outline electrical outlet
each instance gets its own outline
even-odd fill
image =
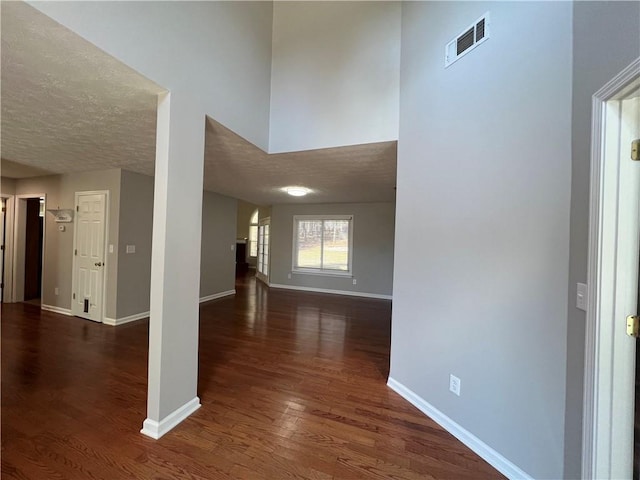
[[[234,251],[235,250],[235,246],[233,243],[231,246],[231,251]]]
[[[357,284],[357,280],[354,278],[352,282],[354,286],[355,285]]]
[[[126,250],[125,250],[127,254],[132,254],[136,252],[136,246],[134,245],[126,245]]]
[[[59,295],[59,288],[57,287],[54,288],[54,293],[56,296]]]
[[[292,278],[291,273],[288,273],[288,279],[291,279]]]
[[[460,396],[461,383],[461,380],[457,377],[452,374],[450,374],[450,383],[449,388],[451,392],[458,396]]]

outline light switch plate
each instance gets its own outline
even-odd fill
[[[576,306],[577,308],[585,311],[587,310],[588,294],[587,289],[587,285],[583,283],[577,283]]]

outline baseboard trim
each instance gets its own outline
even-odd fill
[[[143,422],[143,426],[141,433],[152,438],[157,440],[167,433],[197,410],[201,406],[199,397],[196,397],[174,411],[159,422],[148,418]]]
[[[486,444],[412,391],[399,382],[389,376],[387,386],[404,398],[454,436],[460,441],[504,475],[508,478],[513,479],[520,479],[533,480],[533,478],[499,453]]]
[[[199,303],[203,303],[206,302],[220,298],[236,294],[236,290],[234,289],[206,296],[200,298]]]
[[[41,309],[43,310],[68,316],[73,316],[72,310],[54,306],[42,304],[41,304]]]
[[[103,322],[104,324],[112,326],[117,326],[139,320],[144,319],[149,317],[150,312],[148,311],[128,316],[115,319],[104,317]]]
[[[393,300],[391,295],[386,295],[362,292],[358,292],[319,288],[288,285],[272,283],[268,285],[272,288],[276,288],[303,291],[309,292],[342,295],[389,300]]]

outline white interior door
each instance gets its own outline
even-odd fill
[[[103,311],[103,294],[105,263],[105,244],[106,204],[106,193],[76,193],[76,219],[74,245],[74,259],[72,313],[77,316],[102,323]]]
[[[270,218],[266,218],[260,221],[258,229],[258,245],[257,268],[257,272],[256,274],[257,278],[267,283],[269,282],[270,247]]]

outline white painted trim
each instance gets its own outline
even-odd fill
[[[121,325],[135,321],[148,318],[151,312],[147,311],[136,314],[131,315],[124,317],[114,319],[106,317],[104,317],[103,322],[104,324],[112,326],[117,326]]]
[[[65,308],[54,306],[42,304],[41,307],[42,310],[48,311],[68,316],[74,316],[71,310]]]
[[[235,289],[232,290],[229,290],[202,297],[199,299],[199,303],[202,303],[210,301],[224,297],[237,294]]]
[[[292,265],[291,272],[298,274],[306,274],[325,275],[345,277],[353,277],[353,240],[355,228],[354,225],[354,214],[337,215],[293,215],[292,248]],[[349,220],[348,270],[346,272],[334,271],[327,269],[319,269],[307,268],[296,266],[298,250],[298,225],[300,221],[308,221],[311,220],[320,220],[324,221],[339,220]]]
[[[348,291],[329,289],[299,286],[279,284],[273,284],[273,283],[268,286],[275,288],[320,293],[343,295],[388,300],[392,300],[392,296],[388,295],[378,294],[362,292]]]
[[[611,423],[612,405],[610,400],[613,358],[612,345],[613,313],[616,295],[616,281],[612,282],[611,272],[603,277],[603,266],[615,264],[617,228],[617,185],[605,188],[605,162],[604,125],[606,102],[614,98],[640,76],[640,57],[593,95],[592,104],[590,204],[588,266],[587,280],[588,288],[588,300],[586,320],[584,380],[583,419],[582,478],[611,478],[611,443],[613,434]],[[603,242],[614,243],[614,248],[603,249]],[[608,392],[610,397],[601,402],[599,396]],[[606,225],[603,219],[606,215]]]
[[[13,292],[14,258],[14,241],[15,219],[15,195],[4,194],[0,193],[0,196],[6,200],[5,225],[5,245],[4,268],[4,277],[2,280],[4,283],[3,301],[6,303],[12,303],[15,301]]]
[[[167,433],[201,407],[199,396],[195,398],[185,404],[174,411],[159,422],[148,418],[143,422],[143,426],[141,433],[152,438],[157,440]]]
[[[450,433],[479,456],[508,478],[513,479],[533,479],[533,478],[499,453],[430,404],[411,390],[390,376],[386,385],[393,390]]]

